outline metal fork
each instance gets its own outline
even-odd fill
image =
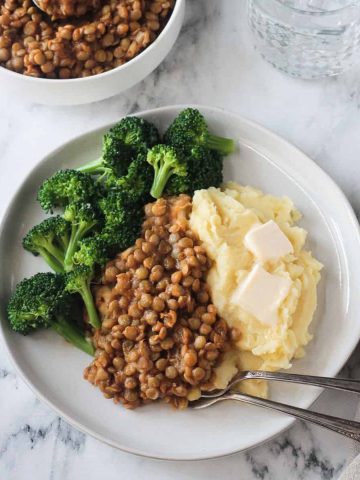
[[[291,374],[280,372],[248,371],[237,373],[226,389],[204,393],[200,399],[190,403],[190,407],[197,409],[203,409],[221,401],[230,400],[235,400],[288,414],[296,418],[311,422],[360,442],[360,422],[340,418],[292,406],[274,401],[232,391],[231,388],[241,381],[249,379],[261,379],[281,381],[310,385],[340,390],[357,393],[360,393],[360,381],[325,377]]]
[[[271,380],[277,381],[303,384],[351,392],[356,393],[360,393],[360,381],[356,380],[336,378],[305,375],[294,374],[279,372],[271,372],[265,371],[253,370],[251,371],[241,371],[236,374],[227,386],[227,388],[214,390],[204,393],[202,396],[207,398],[211,398],[220,396],[229,390],[238,383],[244,380],[254,379]]]

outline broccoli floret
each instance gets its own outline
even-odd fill
[[[66,170],[60,170],[43,182],[38,193],[38,200],[42,208],[47,212],[53,212],[53,209],[57,207],[64,207],[73,202],[88,202],[96,196],[98,190],[91,176],[85,174],[75,170],[68,169]]]
[[[107,195],[102,198],[98,203],[104,217],[104,227],[103,232],[116,229],[120,229],[127,226],[131,229],[133,229],[133,224],[137,225],[142,222],[143,212],[143,206],[142,202],[135,203],[129,202],[127,197],[121,189],[110,190]]]
[[[43,220],[40,224],[33,226],[23,239],[23,247],[35,255],[41,255],[51,268],[58,273],[64,272],[64,260],[65,252],[68,246],[70,233],[70,225],[60,215]]]
[[[154,178],[150,193],[153,198],[160,198],[167,183],[171,176],[183,177],[178,181],[182,184],[182,180],[186,183],[187,173],[187,166],[183,154],[171,146],[160,144],[153,147],[152,149],[148,151],[147,158],[148,163],[154,168]],[[185,184],[183,189],[186,190]]]
[[[108,249],[109,247],[106,236],[105,239],[101,234],[94,237],[86,238],[79,243],[79,248],[75,253],[73,259],[74,264],[82,264],[91,267],[95,265],[99,265],[101,266],[105,264],[109,257],[108,254]]]
[[[94,227],[99,225],[100,221],[100,216],[96,206],[89,203],[82,203],[76,202],[68,205],[65,209],[64,214],[64,218],[71,226],[71,231],[69,243],[66,252],[64,260],[64,267],[66,271],[71,270],[73,263],[73,256],[77,249],[78,249],[79,243],[83,238],[91,232],[92,233],[95,229]]]
[[[132,227],[125,224],[125,225],[117,227],[110,228],[106,228],[102,233],[102,237],[106,243],[109,257],[116,255],[119,251],[123,251],[133,245],[138,237],[141,230],[141,221],[135,221]]]
[[[73,270],[66,274],[65,283],[65,291],[66,291],[72,294],[76,293],[80,294],[84,302],[87,311],[89,323],[95,328],[99,328],[101,325],[97,312],[91,291],[90,286],[94,273],[94,269],[86,265],[76,265]]]
[[[223,161],[221,156],[218,152],[197,146],[198,147],[193,147],[186,158],[187,166],[187,175],[185,178],[176,176],[171,177],[168,182],[165,189],[165,193],[169,195],[177,195],[181,193],[187,193],[191,195],[197,190],[210,188],[210,186],[219,187],[223,181],[223,176],[222,172],[223,168]]]
[[[116,189],[123,197],[125,202],[132,203],[142,202],[144,204],[148,202],[151,198],[149,193],[153,180],[153,170],[151,166],[147,161],[146,154],[139,154],[137,158],[130,164],[127,174],[123,177],[119,178],[114,175],[109,175],[106,182],[106,186],[110,189]]]
[[[72,322],[71,313],[73,297],[63,291],[65,285],[63,275],[48,273],[38,273],[32,277],[22,280],[17,286],[9,301],[7,309],[10,326],[15,331],[26,335],[33,331],[43,328],[51,328],[73,345],[87,353],[93,356],[94,350],[92,344],[88,342],[83,334]]]
[[[197,109],[187,108],[178,115],[168,129],[164,137],[166,143],[180,149],[186,151],[195,146],[203,146],[217,151],[224,156],[233,152],[235,148],[235,142],[231,139],[221,137],[210,134],[205,120],[202,114]]]
[[[125,249],[133,244],[141,231],[141,226],[143,218],[143,202],[139,201],[134,203],[129,202],[123,191],[119,190],[111,190],[105,197],[100,200],[99,204],[104,216],[104,227],[100,235],[106,243],[110,252],[114,252]]]
[[[134,117],[125,117],[113,127],[104,135],[103,140],[102,156],[98,159],[78,168],[79,171],[96,175],[99,174],[106,178],[107,175],[114,175],[117,177],[121,177],[127,174],[129,166],[139,153],[144,153],[149,148],[159,142],[159,133],[155,126],[142,118]]]

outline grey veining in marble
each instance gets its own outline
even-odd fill
[[[195,103],[219,106],[239,113],[262,124],[283,136],[309,154],[342,188],[359,216],[360,212],[360,96],[359,67],[339,77],[315,82],[297,80],[284,76],[265,63],[252,48],[246,21],[244,0],[188,0],[186,21],[179,40],[165,62],[143,82],[120,96],[92,105],[63,108],[21,104],[0,90],[0,216],[4,213],[7,202],[31,168],[49,151],[72,137],[134,111],[163,105]],[[0,345],[0,480],[65,480],[119,479],[175,480],[200,479],[256,480],[320,480],[336,479],[350,458],[352,446],[350,441],[315,426],[298,423],[288,431],[264,445],[247,452],[223,459],[191,463],[163,462],[135,457],[115,450],[73,429],[41,403],[17,376],[6,354]],[[356,396],[331,392],[322,395],[313,408],[335,415],[353,417],[358,403]],[[343,375],[360,379],[360,348],[344,368]]]

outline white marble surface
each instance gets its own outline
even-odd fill
[[[306,82],[289,78],[269,67],[253,50],[246,25],[244,0],[188,0],[187,19],[178,42],[164,63],[146,80],[122,95],[96,104],[76,107],[56,108],[20,103],[0,89],[0,217],[4,212],[8,201],[25,176],[46,153],[71,137],[135,111],[175,103],[195,103],[220,106],[239,113],[263,124],[299,146],[330,174],[345,192],[356,211],[360,215],[360,125],[359,118],[360,98],[359,67],[339,77],[316,82]],[[0,345],[0,479],[5,480],[49,480],[136,479],[161,480],[210,479],[275,480],[290,479],[294,480],[337,479],[351,456],[351,442],[319,428],[299,423],[282,435],[261,447],[228,458],[194,463],[160,462],[135,457],[112,449],[70,427],[39,401],[18,377]],[[356,397],[340,393],[328,393],[321,396],[314,407],[335,415],[353,416],[358,402]],[[360,348],[342,373],[360,379]]]

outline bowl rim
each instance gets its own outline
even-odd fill
[[[175,0],[175,6],[164,28],[154,42],[152,43],[137,55],[133,58],[124,64],[104,72],[86,77],[82,77],[66,79],[53,79],[38,77],[33,77],[7,69],[6,67],[0,66],[0,74],[8,75],[13,78],[22,79],[26,82],[32,83],[41,82],[45,85],[46,83],[51,84],[73,84],[75,83],[95,81],[95,79],[101,79],[111,75],[117,72],[126,70],[143,59],[147,53],[149,53],[156,48],[157,44],[163,39],[172,26],[182,7],[185,4],[186,0]]]
[[[199,456],[195,458],[183,456],[179,457],[156,455],[150,455],[143,451],[132,447],[121,446],[115,441],[110,440],[67,414],[57,406],[28,379],[21,366],[12,353],[0,323],[0,342],[3,346],[11,362],[15,367],[16,372],[24,383],[28,386],[35,396],[74,428],[115,449],[144,458],[159,460],[182,462],[186,461],[195,462],[227,457],[239,453],[246,452],[254,448],[265,444],[289,429],[296,422],[295,418],[288,416],[284,422],[284,426],[275,433],[246,448],[237,448],[225,453]],[[141,116],[145,114],[150,115],[175,109],[196,108],[201,111],[225,114],[238,119],[261,132],[269,134],[275,139],[295,151],[302,156],[305,163],[310,164],[314,172],[321,173],[347,207],[349,217],[357,232],[357,237],[360,243],[360,226],[351,204],[337,183],[301,149],[270,129],[255,121],[232,110],[203,104],[174,104],[133,112],[129,116],[137,115]],[[26,184],[33,171],[48,161],[54,155],[73,142],[106,128],[110,127],[116,122],[109,122],[100,125],[79,135],[74,135],[54,148],[44,156],[34,165],[14,191],[6,206],[4,213],[0,218],[0,238],[1,238],[14,202]],[[348,353],[342,355],[338,365],[328,376],[335,376],[346,363],[352,354],[358,342],[358,336],[354,335],[353,340]],[[308,409],[316,401],[324,389],[319,387],[308,405]]]

